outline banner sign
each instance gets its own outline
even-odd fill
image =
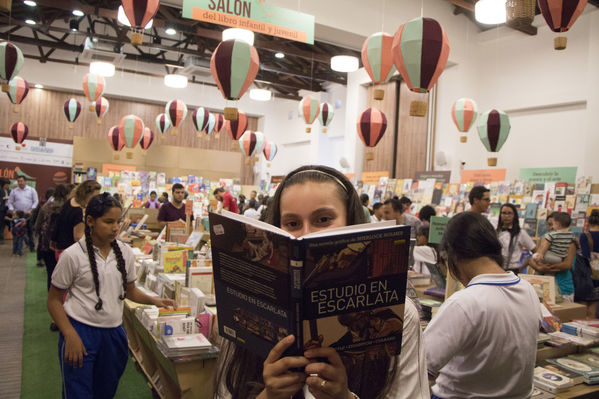
[[[451,176],[451,171],[417,171],[414,176],[414,180],[421,180],[434,179],[438,182],[449,183]]]
[[[259,33],[310,44],[314,44],[314,32],[315,18],[311,15],[279,7],[269,4],[264,0],[183,0],[182,17],[195,20],[249,30]]]
[[[485,169],[481,170],[463,170],[461,176],[461,185],[470,182],[488,184],[492,182],[506,181],[506,169]]]
[[[73,145],[46,141],[44,146],[40,146],[39,140],[26,140],[23,142],[24,146],[16,144],[11,138],[5,137],[0,137],[0,151],[2,154],[2,161],[26,164],[31,164],[71,168],[72,162]]]
[[[387,171],[375,171],[373,172],[362,172],[361,179],[364,185],[378,185],[381,177],[389,177],[389,172]]]
[[[577,167],[556,167],[552,168],[524,168],[520,169],[520,174],[519,179],[531,183],[561,182],[566,182],[569,184],[575,184],[577,172]]]
[[[450,219],[449,217],[444,217],[432,216],[430,222],[429,236],[428,241],[433,244],[440,244],[446,227]]]

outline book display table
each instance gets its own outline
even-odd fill
[[[218,349],[198,356],[183,357],[174,359],[165,357],[157,347],[156,339],[142,324],[135,315],[135,308],[139,305],[126,299],[123,314],[123,325],[126,331],[130,349],[134,360],[141,372],[145,374],[148,380],[148,384],[157,397],[168,399],[174,398],[191,399],[206,399],[213,398],[213,385]]]

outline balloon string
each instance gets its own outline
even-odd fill
[[[424,17],[424,0],[422,0],[421,3],[421,17]]]
[[[384,32],[385,14],[386,4],[386,0],[382,0],[382,11],[381,20],[382,18],[381,25],[381,32]]]

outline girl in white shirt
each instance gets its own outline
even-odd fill
[[[517,275],[520,268],[520,260],[522,253],[522,247],[531,251],[535,251],[536,245],[525,230],[520,227],[517,209],[513,204],[507,203],[501,206],[498,222],[497,231],[498,239],[502,246],[502,254],[504,261],[502,267],[506,270],[512,271]]]
[[[221,349],[215,396],[220,399],[280,399],[301,398],[310,399],[401,398],[420,399],[429,397],[428,384],[418,314],[412,301],[406,298],[401,356],[381,356],[376,359],[356,358],[356,363],[346,369],[339,355],[334,348],[328,347],[313,348],[305,352],[303,356],[283,356],[285,350],[291,346],[296,338],[288,336],[275,345],[265,360],[246,350],[227,341]],[[303,166],[290,173],[278,187],[267,212],[266,221],[299,237],[311,232],[367,222],[360,200],[351,183],[345,176],[334,169],[322,166]],[[389,371],[376,373],[363,369],[366,361],[378,370]],[[327,359],[326,363],[320,359]]]
[[[90,199],[85,211],[85,237],[69,247],[63,252],[53,273],[47,303],[48,311],[60,330],[59,343],[59,358],[63,380],[63,398],[113,398],[128,359],[128,348],[126,335],[122,326],[123,300],[127,298],[135,302],[165,307],[177,305],[173,300],[148,297],[135,286],[135,258],[130,247],[116,240],[119,231],[122,209],[120,203],[107,192]],[[63,305],[64,293],[68,293]]]

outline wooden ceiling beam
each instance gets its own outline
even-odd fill
[[[467,0],[445,0],[453,4],[458,7],[474,12],[475,6],[474,4]]]

